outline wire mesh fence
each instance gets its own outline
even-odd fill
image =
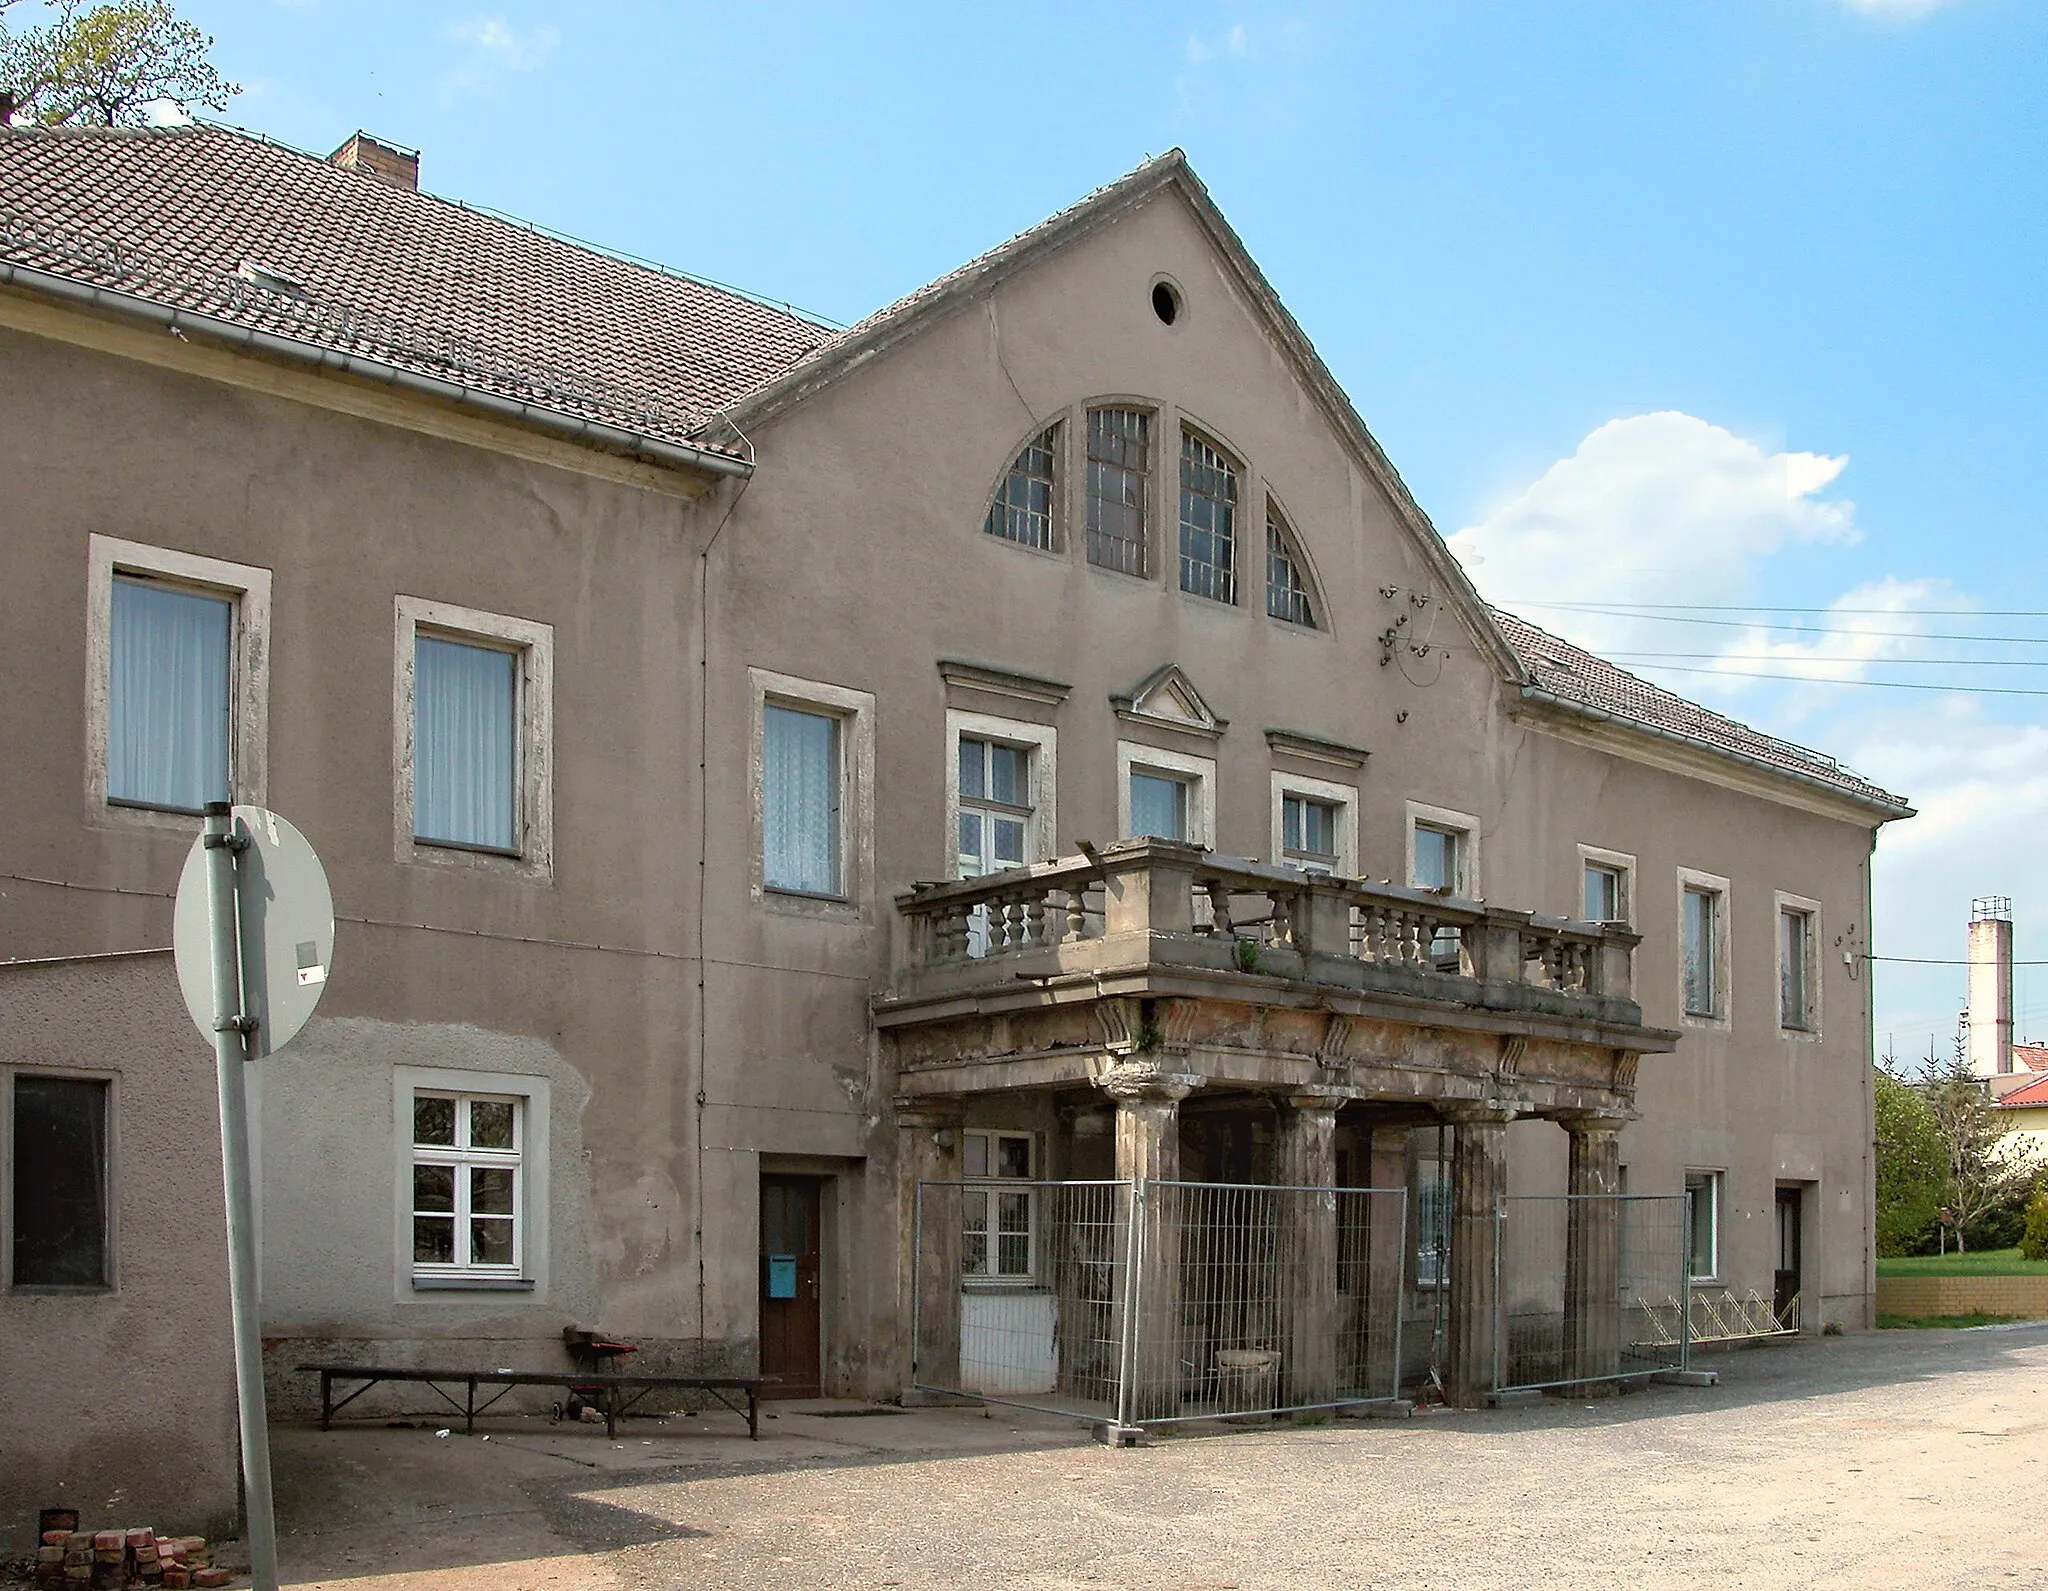
[[[1406,1191],[1181,1183],[921,1182],[914,1300],[915,1386],[1094,1419],[1119,1427],[1319,1408],[1393,1398],[1398,1391]]]
[[[1498,1293],[1502,1315],[1496,1350],[1495,1389],[1505,1392],[1572,1385],[1685,1367],[1688,1344],[1688,1263],[1683,1195],[1517,1195],[1504,1200],[1498,1216]]]

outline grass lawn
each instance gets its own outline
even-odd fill
[[[1963,1254],[1883,1258],[1877,1260],[1878,1275],[1892,1277],[1936,1275],[1948,1276],[2048,1275],[2048,1261],[2029,1261],[2023,1258],[2019,1249],[2013,1248]]]
[[[2016,1321],[2023,1317],[1976,1312],[1962,1315],[1919,1317],[1908,1317],[1882,1313],[1877,1316],[1877,1326],[1880,1330],[1903,1329],[1958,1329]]]

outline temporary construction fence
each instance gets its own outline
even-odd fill
[[[1121,1429],[1195,1419],[1278,1413],[1392,1399],[1398,1393],[1406,1190],[1162,1182],[1034,1182],[920,1182],[913,1284],[913,1383],[920,1389],[1084,1417]]]
[[[1495,1388],[1499,1391],[1533,1390],[1686,1368],[1692,1315],[1684,1195],[1511,1195],[1500,1206],[1497,1254],[1501,1328],[1496,1338]]]

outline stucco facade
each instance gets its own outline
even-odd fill
[[[95,715],[94,585],[108,538],[264,573],[268,614],[238,656],[264,673],[261,756],[243,745],[235,794],[287,814],[325,859],[339,916],[332,978],[318,1017],[257,1076],[264,1326],[279,1403],[307,1396],[289,1366],[316,1355],[559,1368],[563,1325],[594,1326],[640,1344],[640,1365],[755,1366],[763,1315],[763,1178],[805,1178],[817,1201],[818,1387],[835,1395],[897,1396],[905,1384],[905,1147],[932,1140],[919,1090],[949,1091],[952,1126],[1033,1134],[1040,1176],[1123,1171],[1090,1080],[905,1084],[899,1001],[924,973],[912,886],[956,877],[962,734],[1028,749],[1030,863],[1129,837],[1132,766],[1178,770],[1207,853],[1276,862],[1282,793],[1318,793],[1341,818],[1345,874],[1411,884],[1415,824],[1461,828],[1459,896],[1547,919],[1578,918],[1588,854],[1623,871],[1626,926],[1578,933],[1577,992],[1486,1028],[1485,1045],[1592,1057],[1585,1087],[1543,1083],[1547,1112],[1614,1122],[1628,1190],[1679,1193],[1689,1171],[1719,1176],[1719,1281],[1771,1290],[1779,1187],[1803,1189],[1804,1325],[1870,1323],[1868,868],[1875,826],[1904,809],[1529,696],[1514,655],[1303,341],[1178,166],[904,310],[846,361],[802,367],[721,415],[745,437],[751,466],[715,472],[564,441],[517,424],[12,289],[0,294],[0,358],[21,401],[0,409],[12,528],[0,652],[9,810],[39,815],[0,841],[0,958],[84,956],[167,944],[170,892],[197,820],[109,805]],[[423,611],[466,633],[517,620],[528,692],[548,691],[546,734],[525,744],[527,841],[515,856],[415,845],[408,820],[411,633]],[[422,1276],[408,1248],[409,1088],[523,1100],[522,1263],[484,1287]],[[805,708],[838,724],[837,890],[779,890],[764,870],[764,705]],[[1141,408],[1154,427],[1150,575],[1116,573],[1086,559],[1081,444],[1092,408]],[[1230,605],[1178,589],[1172,487],[1184,428],[1236,462],[1242,590]],[[1021,447],[1055,425],[1061,451],[1050,549],[984,533],[991,497]],[[1721,881],[1722,985],[1712,1017],[1682,1009],[1681,879]],[[1449,1115],[1419,1095],[1379,1100],[1356,1078],[1326,1093],[1339,1151]],[[1314,628],[1267,616],[1259,518],[1270,499],[1313,598]],[[1562,1188],[1567,1134],[1498,1112],[1512,1190]],[[1778,914],[1786,898],[1812,907],[1810,1026],[1781,1023]],[[1271,1114],[1255,1090],[1231,1104],[1264,1147]]]

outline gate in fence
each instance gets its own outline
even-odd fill
[[[913,1384],[921,1389],[1088,1418],[1122,1428],[1183,1420],[1285,1412],[1391,1399],[1398,1391],[1406,1220],[1406,1190],[1156,1182],[1002,1182],[920,1182],[913,1289]]]
[[[1502,1202],[1496,1251],[1502,1324],[1496,1339],[1495,1389],[1501,1392],[1575,1385],[1686,1367],[1691,1303],[1684,1195],[1596,1195],[1513,1195]]]

